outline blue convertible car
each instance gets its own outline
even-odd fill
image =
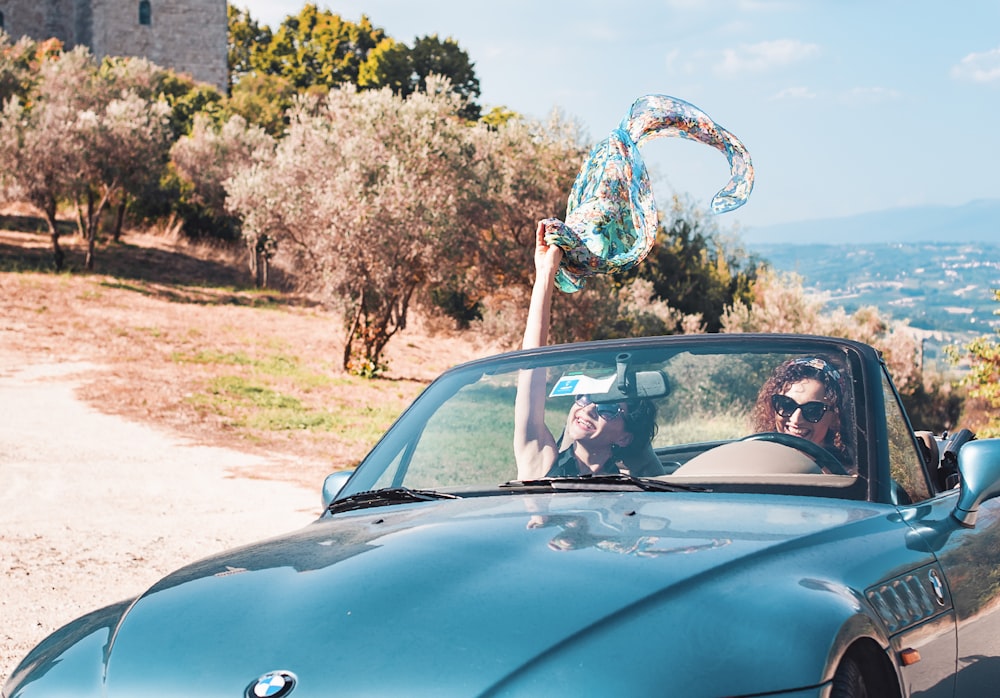
[[[766,335],[703,335],[585,343],[509,353],[457,366],[429,385],[354,471],[330,475],[324,487],[324,514],[302,530],[208,558],[170,574],[139,597],[93,612],[49,636],[20,663],[3,689],[3,697],[286,696],[638,696],[927,697],[996,695],[1000,688],[1000,499],[1000,441],[913,431],[879,353],[865,345],[831,338]]]

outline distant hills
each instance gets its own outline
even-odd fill
[[[876,306],[883,314],[899,319],[908,319],[912,326],[931,332],[984,334],[1000,326],[1000,316],[993,314],[1000,306],[994,299],[990,289],[1000,288],[1000,244],[983,243],[924,242],[920,243],[822,244],[771,244],[750,246],[751,250],[779,271],[796,273],[802,277],[804,288],[826,297],[828,305],[852,312],[863,306]]]
[[[975,335],[991,335],[1000,327],[999,304],[993,300],[992,289],[1000,288],[1000,199],[989,199],[954,207],[930,206],[899,208],[834,219],[825,219],[746,229],[743,236],[746,249],[769,262],[777,271],[795,273],[802,277],[803,287],[825,299],[827,307],[841,307],[850,313],[864,306],[874,306],[885,316],[909,321],[911,326],[922,331],[927,343],[938,345],[967,341]]]
[[[912,326],[930,333],[942,333],[952,338],[988,334],[1000,326],[999,306],[990,290],[1000,288],[1000,199],[984,199],[957,206],[925,206],[893,209],[834,219],[824,219],[745,229],[742,235],[746,249],[771,263],[776,270],[799,274],[805,288],[826,298],[828,307],[842,307],[850,313],[862,306],[876,306],[884,315],[909,320]]]
[[[899,242],[985,242],[1000,243],[1000,199],[979,199],[960,206],[923,206],[896,208],[838,218],[813,220],[764,226],[747,227],[742,232],[743,240],[751,247],[760,244],[823,242],[827,243],[856,244]]]
[[[995,330],[1000,329],[1000,304],[993,300],[992,289],[1000,288],[1000,242],[924,242],[920,243],[883,242],[864,244],[797,244],[779,243],[748,245],[749,249],[779,271],[795,273],[802,277],[804,289],[824,299],[826,308],[842,308],[849,313],[867,305],[876,307],[882,316],[906,321],[922,335],[925,360],[949,367],[948,361],[941,361],[942,347],[952,344],[963,344],[980,334],[996,338]]]

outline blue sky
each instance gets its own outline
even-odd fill
[[[503,0],[484,4],[467,0],[330,0],[316,4],[355,22],[364,13],[390,36],[411,46],[415,37],[434,34],[454,38],[474,62],[485,108],[500,105],[540,119],[556,108],[580,122],[595,142],[615,127],[634,99],[648,93],[668,94],[694,103],[745,142],[757,173],[755,189],[746,206],[719,218],[722,228],[739,228],[749,240],[754,226],[842,216],[905,206],[960,205],[976,199],[998,198],[1000,138],[1000,1],[960,0],[949,5],[922,0]],[[721,153],[704,145],[662,138],[643,147],[658,202],[664,206],[673,192],[685,193],[704,206],[728,180],[728,163]],[[234,1],[272,29],[305,4],[289,0]]]

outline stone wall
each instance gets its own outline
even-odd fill
[[[66,50],[78,45],[88,45],[95,56],[131,56],[144,57],[157,64],[191,76],[197,81],[209,83],[225,92],[227,81],[227,13],[225,0],[150,0],[150,24],[142,25],[139,20],[139,0],[0,0],[0,10],[3,14],[5,31],[15,40],[24,34],[39,41],[54,36],[62,41]]]

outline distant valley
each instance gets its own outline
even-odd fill
[[[830,306],[841,307],[850,312],[864,306],[874,306],[896,319],[908,319],[912,326],[929,331],[960,335],[989,333],[1000,325],[1000,316],[993,314],[1000,306],[994,299],[990,289],[1000,288],[1000,243],[936,243],[807,244],[793,245],[781,244],[754,245],[750,248],[780,271],[799,273],[807,290],[822,294]]]
[[[964,342],[978,335],[992,335],[1000,326],[1000,304],[993,300],[992,289],[1000,288],[1000,200],[973,202],[964,206],[898,209],[839,219],[821,220],[749,229],[742,234],[747,250],[770,262],[777,271],[798,273],[806,289],[823,297],[828,307],[841,307],[850,312],[869,305],[895,319],[904,319],[924,334],[927,358],[939,357],[942,345]]]

